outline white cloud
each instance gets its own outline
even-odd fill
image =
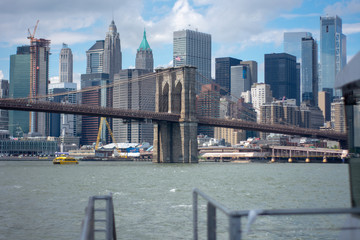
[[[4,78],[4,75],[2,70],[0,70],[0,80]]]
[[[214,35],[214,41],[219,41],[231,43],[232,42],[237,42],[248,41],[251,36],[259,34],[264,31],[267,23],[277,17],[281,12],[293,9],[299,5],[299,1],[292,0],[288,1],[284,0],[266,1],[262,0],[242,1],[229,1],[231,0],[224,1],[210,0],[206,3],[211,4],[207,13],[206,14],[206,25],[207,31]]]
[[[122,20],[126,19],[125,23],[130,23],[130,19],[136,19],[140,14],[142,0],[122,0],[120,4],[115,4],[113,0],[103,0],[100,5],[96,0],[78,1],[73,1],[69,0],[57,1],[33,0],[32,2],[25,0],[18,0],[15,4],[13,0],[2,0],[0,3],[0,31],[4,33],[1,38],[1,42],[6,42],[11,45],[24,44],[28,44],[28,27],[32,33],[37,19],[39,23],[35,36],[39,38],[46,38],[51,40],[53,44],[61,44],[64,37],[68,43],[75,43],[87,41],[91,41],[100,36],[104,38],[106,30],[103,24],[110,24],[112,14]]]
[[[166,64],[162,65],[159,65],[155,67],[155,69],[158,68],[164,68],[173,67],[173,60],[172,60]]]
[[[310,13],[308,14],[281,14],[280,17],[286,19],[304,18],[309,17],[317,17],[321,15],[320,13]]]
[[[58,45],[65,43],[70,45],[78,43],[80,43],[88,41],[94,41],[98,39],[104,38],[104,36],[99,36],[90,34],[86,34],[75,32],[53,32],[55,33],[51,33],[48,38],[51,39],[51,44]]]
[[[283,33],[286,31],[284,30],[273,30],[269,31],[264,31],[257,34],[252,35],[249,39],[244,40],[243,43],[242,48],[244,48],[248,46],[252,46],[257,44],[268,43],[273,43],[278,46],[280,46],[283,42]]]
[[[254,0],[250,3],[245,1],[237,1],[225,0],[221,1],[213,0],[195,0],[191,6],[188,0],[177,0],[169,13],[157,21],[150,21],[146,22],[149,35],[148,39],[151,45],[157,46],[163,44],[170,44],[172,41],[172,35],[173,31],[179,30],[187,28],[192,29],[197,29],[202,32],[210,33],[212,36],[212,41],[227,45],[232,44],[240,44],[244,47],[250,44],[254,45],[261,42],[273,42],[280,45],[281,39],[269,32],[264,31],[267,23],[277,17],[281,12],[290,10],[300,5],[299,1],[293,0],[278,0],[274,1],[260,0]],[[136,43],[140,41],[134,39]]]
[[[342,1],[337,2],[332,5],[329,6],[324,9],[324,13],[327,14],[332,15],[347,16],[347,15],[360,13],[360,1],[358,0],[353,0],[349,1]]]
[[[1,41],[15,45],[28,44],[27,33],[28,28],[32,29],[38,19],[40,20],[36,36],[50,39],[53,45],[65,42],[70,45],[105,38],[106,28],[111,20],[111,13],[114,12],[114,19],[120,34],[122,48],[136,49],[141,41],[143,29],[146,28],[148,35],[148,41],[153,48],[165,44],[171,44],[173,31],[189,28],[212,34],[213,41],[232,44],[237,43],[249,43],[249,41],[265,41],[261,37],[267,23],[277,17],[284,12],[300,6],[300,2],[296,0],[275,0],[271,1],[265,0],[239,1],[225,0],[221,1],[215,0],[177,0],[173,5],[170,11],[163,11],[163,15],[154,12],[146,21],[142,16],[144,9],[144,2],[140,0],[122,0],[120,4],[114,4],[114,0],[103,0],[100,6],[96,0],[80,1],[64,0],[60,2],[51,2],[43,0],[34,0],[30,2],[23,0],[17,2],[23,7],[19,8],[10,0],[3,0],[0,4],[0,32],[6,32]],[[165,8],[169,9],[171,3],[155,1],[153,9]],[[266,41],[273,41],[269,37]]]
[[[344,34],[348,35],[358,33],[360,33],[360,23],[356,23],[352,24],[343,24],[342,29]]]

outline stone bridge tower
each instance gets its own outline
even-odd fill
[[[160,69],[156,69],[156,89],[155,112],[164,112],[180,114],[180,122],[176,123],[172,122],[160,122],[154,123],[153,162],[158,163],[198,163],[197,138],[197,131],[196,104],[195,81],[196,67],[183,66],[174,68]]]

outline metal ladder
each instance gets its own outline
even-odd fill
[[[89,197],[88,205],[85,209],[85,217],[82,224],[81,240],[92,240],[99,239],[112,240],[116,240],[116,233],[113,202],[112,199],[112,194],[104,196],[95,196]]]

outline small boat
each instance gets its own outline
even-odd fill
[[[68,156],[64,155],[61,155],[59,156],[54,159],[53,160],[53,164],[78,164],[78,161],[73,157]]]

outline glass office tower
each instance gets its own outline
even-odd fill
[[[329,92],[332,97],[341,97],[341,90],[337,90],[335,91],[334,87],[336,75],[346,64],[346,36],[342,32],[342,21],[340,17],[336,16],[330,16],[332,17],[325,16],[327,17],[320,17],[320,54],[321,74],[319,84],[319,91],[325,91]]]
[[[302,54],[301,65],[301,75],[300,94],[301,102],[305,101],[309,101],[310,104],[314,106],[317,105],[318,85],[318,69],[317,71],[318,63],[318,49],[317,42],[311,37],[307,38],[302,38],[301,47]]]
[[[30,46],[22,46],[17,48],[17,53],[10,56],[10,69],[9,98],[25,98],[29,96],[30,90]],[[16,137],[22,137],[24,133],[29,133],[29,112],[21,111],[15,111],[11,110],[13,111],[9,111],[9,127],[10,135]]]
[[[173,35],[173,66],[175,67],[187,65],[196,67],[199,74],[196,74],[196,82],[195,89],[197,94],[200,93],[202,85],[211,83],[211,35],[192,30],[186,29],[187,30],[175,31]]]
[[[292,55],[285,53],[275,53],[271,54],[265,54],[265,83],[270,85],[273,95],[277,99],[281,99],[285,98],[290,99],[296,99],[297,105],[299,105],[300,99],[297,98],[299,90],[298,87],[300,85],[299,81],[299,77],[297,77],[297,70],[296,57]]]
[[[302,57],[302,53],[301,49],[302,43],[302,38],[307,38],[312,37],[312,34],[309,32],[284,32],[284,52],[290,54],[294,56],[296,56],[297,62],[301,62],[300,61]]]
[[[232,66],[231,69],[231,93],[232,99],[235,103],[236,102],[241,98],[241,93],[251,90],[251,86],[250,67],[247,65],[240,65],[238,66]]]
[[[236,66],[240,64],[241,60],[239,59],[228,57],[225,57],[221,58],[215,58],[215,80],[217,84],[221,86],[220,93],[222,95],[230,95],[231,85],[231,68],[232,66]]]

